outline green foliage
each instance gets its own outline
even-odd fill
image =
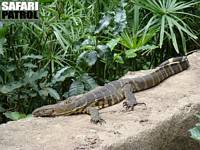
[[[89,51],[91,52],[87,51],[82,52],[78,57],[77,60],[77,64],[81,66],[81,64],[83,68],[85,65],[89,67],[93,66],[96,62],[97,60],[97,52],[95,51]]]
[[[195,127],[189,130],[189,131],[191,134],[191,139],[192,137],[195,141],[196,140],[200,142],[200,123],[197,123]],[[196,115],[196,116],[200,122],[200,115]]]
[[[125,32],[121,34],[120,39],[120,44],[124,46],[124,47],[128,49],[125,52],[126,57],[129,58],[135,58],[137,56],[137,52],[139,51],[150,50],[156,49],[158,47],[155,45],[148,45],[147,43],[152,40],[152,39],[155,35],[156,32],[152,32],[144,35],[143,36],[138,33],[134,34],[130,36],[129,37],[128,33]]]
[[[160,30],[159,46],[162,48],[165,37],[172,41],[173,46],[177,53],[179,53],[179,49],[178,45],[177,34],[176,30],[178,30],[179,31],[183,49],[186,54],[186,38],[184,34],[188,35],[189,36],[194,39],[195,39],[199,38],[194,34],[193,33],[189,26],[184,22],[183,17],[184,16],[194,16],[196,15],[189,13],[185,12],[182,10],[189,8],[194,5],[198,3],[198,2],[191,1],[187,2],[174,0],[166,0],[162,1],[158,0],[142,0],[144,1],[138,0],[134,0],[136,4],[148,10],[152,13],[153,13],[152,17],[150,18],[147,24],[144,29],[145,34],[149,29],[149,28],[153,26],[153,27],[157,26]],[[198,16],[196,16],[196,17],[200,17]]]
[[[16,112],[11,112],[9,111],[5,113],[4,114],[7,118],[15,121],[26,117],[26,115],[22,113]]]
[[[196,40],[199,35],[199,4],[193,1],[169,0],[164,1],[152,0],[137,0],[127,1],[112,0],[108,2],[107,0],[84,1],[80,0],[40,0],[40,20],[37,22],[0,22],[0,117],[0,121],[6,122],[5,116],[10,120],[15,120],[26,117],[36,108],[43,105],[55,103],[68,97],[84,93],[98,86],[118,78],[128,71],[133,70],[148,69],[157,65],[162,61],[179,53],[186,54],[186,44],[188,49],[199,48],[199,42]]]

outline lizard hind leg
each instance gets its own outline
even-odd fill
[[[138,103],[133,93],[132,92],[131,88],[132,88],[130,84],[126,84],[123,88],[124,93],[125,97],[125,101],[123,103],[123,108],[124,106],[126,110],[130,110],[133,111],[135,106],[138,105],[145,105],[146,108],[146,103]]]

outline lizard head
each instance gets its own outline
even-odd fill
[[[73,114],[76,110],[76,103],[69,101],[63,101],[61,102],[56,104],[43,106],[34,110],[32,114],[34,115],[32,116],[39,117],[50,117],[54,116],[67,115]]]

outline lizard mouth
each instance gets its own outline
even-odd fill
[[[63,116],[72,114],[73,112],[74,111],[69,111],[62,108],[55,110],[57,109],[53,107],[54,106],[53,104],[52,107],[49,107],[51,106],[52,105],[46,106],[45,106],[38,108],[32,112],[33,116],[36,117],[53,117],[63,115]]]
[[[73,113],[77,110],[72,108],[74,108],[74,104],[69,102],[69,103],[66,104],[66,102],[61,102],[53,105],[49,105],[43,106],[39,108],[38,108],[32,112],[33,116],[36,117],[53,117],[62,115],[63,116],[74,114]]]
[[[35,110],[34,110],[32,114],[33,114],[34,117],[45,117],[54,116],[53,113],[54,113],[54,109],[43,109],[39,108]]]

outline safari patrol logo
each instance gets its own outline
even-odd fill
[[[38,20],[39,18],[39,2],[35,2],[21,1],[3,1],[5,2],[0,2],[0,6],[1,6],[0,10],[1,12],[0,19],[2,20],[6,20],[10,21],[15,20]]]

